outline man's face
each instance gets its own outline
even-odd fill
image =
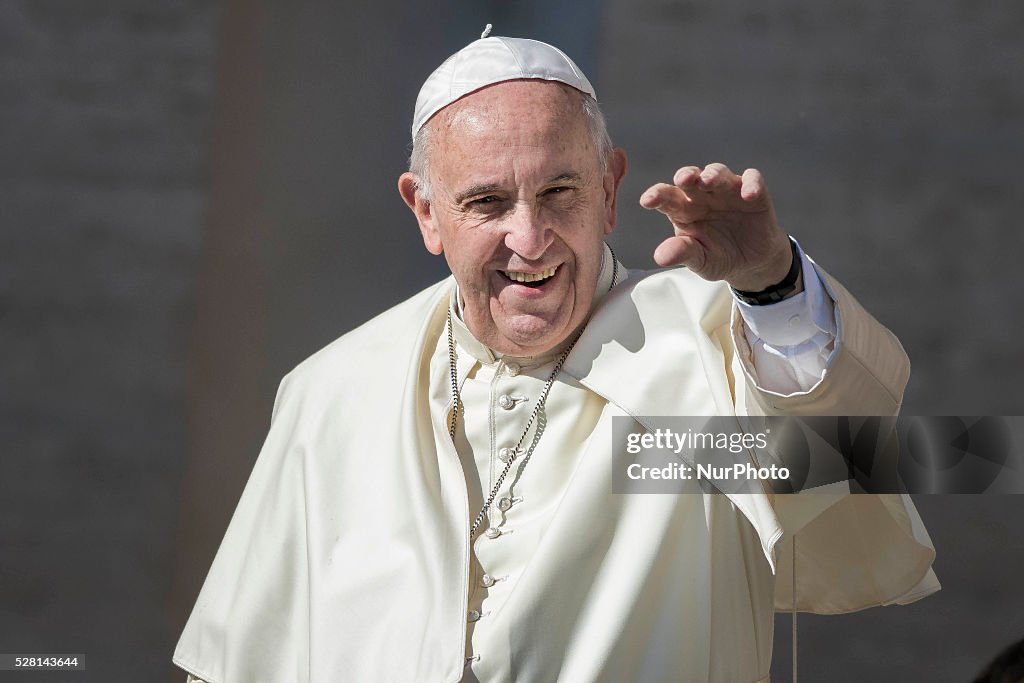
[[[466,324],[478,339],[498,352],[515,355],[536,355],[557,346],[587,317],[592,303],[603,251],[603,236],[613,230],[615,219],[615,193],[625,169],[624,153],[617,149],[604,172],[577,92],[562,84],[532,80],[507,82],[490,86],[447,107],[431,120],[433,140],[430,168],[433,197],[429,203],[409,192],[407,173],[400,182],[400,190],[418,217],[425,245],[433,254],[443,253],[459,285]]]

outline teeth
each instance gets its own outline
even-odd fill
[[[527,273],[515,271],[503,271],[504,274],[511,279],[516,281],[525,283],[541,281],[553,276],[557,270],[557,266],[540,273]]]

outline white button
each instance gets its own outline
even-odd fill
[[[494,539],[501,535],[500,529],[493,527],[489,527],[485,532],[485,536],[490,539]]]
[[[512,505],[511,499],[507,497],[504,497],[498,500],[498,508],[503,511],[506,511],[510,509]]]
[[[506,394],[499,396],[498,405],[502,408],[506,410],[510,410],[516,405],[516,401],[510,396]]]
[[[481,618],[481,614],[479,610],[474,610],[469,611],[468,618],[468,622],[476,622]]]
[[[789,318],[788,323],[795,326],[795,325],[799,324],[801,319],[799,315],[794,315]]]
[[[481,579],[481,585],[484,587],[489,587],[494,586],[495,580],[490,574],[485,574]]]
[[[518,375],[521,369],[518,364],[509,362],[505,366],[509,376],[514,377]]]
[[[502,461],[507,463],[513,456],[513,448],[503,447],[498,452],[498,456]]]

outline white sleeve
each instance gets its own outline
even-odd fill
[[[760,306],[747,304],[734,297],[744,322],[744,332],[752,350],[759,387],[784,395],[808,391],[822,378],[836,347],[837,326],[835,320],[834,303],[825,290],[815,269],[802,250],[798,248],[801,260],[803,283],[803,292],[777,303]]]

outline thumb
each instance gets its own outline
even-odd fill
[[[676,235],[666,239],[655,249],[654,260],[660,266],[664,267],[680,265],[686,266],[696,271],[702,269],[706,261],[706,255],[704,247],[693,237],[689,235]]]

